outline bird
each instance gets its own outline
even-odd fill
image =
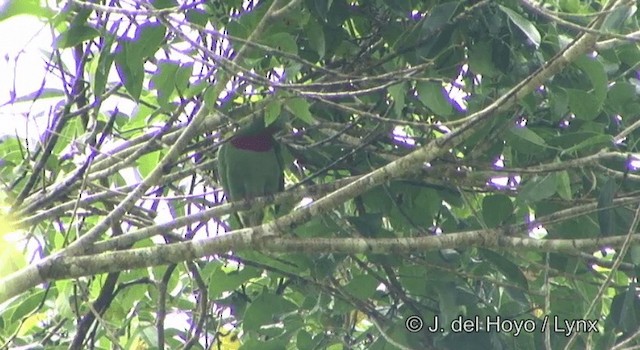
[[[231,139],[219,147],[217,158],[217,169],[219,180],[228,201],[235,201],[274,194],[284,190],[284,168],[281,145],[272,135],[284,124],[281,117],[267,127],[263,116],[255,119],[247,125],[238,129]],[[242,227],[250,227],[261,225],[264,217],[264,210],[260,209],[237,213]]]

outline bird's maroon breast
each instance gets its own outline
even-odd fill
[[[247,135],[237,136],[233,138],[230,142],[233,146],[239,149],[252,151],[257,152],[265,152],[270,151],[273,147],[273,140],[271,135],[265,134],[260,135]]]

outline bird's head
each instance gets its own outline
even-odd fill
[[[239,128],[236,133],[237,136],[267,135],[272,135],[283,128],[285,126],[287,118],[281,114],[278,118],[267,125],[264,116],[260,116],[255,118],[246,125]]]
[[[266,152],[272,149],[275,141],[272,135],[284,127],[286,118],[280,116],[274,121],[268,125],[266,125],[264,117],[261,116],[254,119],[246,125],[238,129],[233,137],[230,141],[231,145],[239,149],[260,152]]]

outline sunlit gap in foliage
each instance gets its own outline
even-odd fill
[[[631,171],[636,171],[640,169],[640,155],[636,154],[634,154],[630,156],[627,162],[627,169],[629,169]]]
[[[41,252],[40,246],[36,240],[29,239],[26,231],[14,225],[15,219],[10,214],[10,207],[5,193],[0,192],[0,255],[2,263],[0,263],[0,279],[25,267],[27,263],[25,256],[33,256],[32,260],[37,260],[41,257],[36,257],[36,253]]]
[[[613,261],[615,257],[616,251],[615,249],[609,247],[605,247],[594,252],[593,255],[598,258],[607,261]],[[605,267],[599,266],[599,271],[610,271],[610,269]],[[596,265],[591,265],[594,266],[598,266]],[[604,252],[605,254],[602,253]]]
[[[409,134],[413,132],[409,127],[397,125],[393,130],[392,135],[394,142],[397,146],[401,146],[404,148],[412,149],[416,147],[416,142],[412,135]]]
[[[521,180],[521,175],[508,175],[506,176],[498,176],[494,177],[489,180],[488,185],[495,187],[499,189],[505,189],[512,190],[516,189],[519,184]],[[500,169],[504,168],[504,155],[500,155],[497,160],[493,164],[496,169]]]
[[[419,20],[423,18],[425,14],[422,13],[417,10],[412,10],[410,13],[410,18],[414,19],[415,20]]]
[[[303,197],[299,203],[294,207],[294,210],[297,209],[305,207],[313,203],[313,199],[310,197]]]
[[[543,225],[539,224],[536,223],[535,218],[535,213],[531,212],[530,214],[529,212],[528,222],[530,223],[529,227],[528,232],[529,237],[537,239],[541,239],[545,237],[548,233],[546,229]]]
[[[622,125],[623,117],[619,115],[615,115],[611,117],[611,123],[615,123],[614,128],[617,130],[621,130],[623,123]],[[618,146],[623,146],[625,142],[627,139],[627,137],[624,137],[620,138],[614,138],[614,143]]]
[[[0,135],[16,136],[21,139],[27,139],[33,144],[37,144],[49,126],[52,106],[65,97],[60,85],[60,79],[52,72],[44,68],[41,63],[44,57],[50,53],[53,40],[52,31],[47,24],[32,16],[26,15],[19,15],[4,19],[0,23],[0,32],[5,34],[0,37],[0,78],[0,118],[3,124],[0,130]],[[67,52],[62,52],[59,57],[65,63],[70,62],[71,54]]]
[[[3,124],[0,128],[0,142],[13,142],[16,138],[29,145],[28,152],[33,151],[34,145],[40,145],[54,121],[52,117],[54,110],[64,98],[60,78],[54,70],[48,70],[40,63],[51,54],[53,38],[57,33],[39,19],[28,15],[18,15],[0,21],[0,32],[7,34],[0,37],[0,56],[4,64],[0,64],[0,116]],[[10,207],[6,192],[0,190],[0,274],[0,278],[42,258],[45,254],[42,231],[40,227],[27,231],[11,224],[22,218],[9,217]],[[72,54],[63,50],[58,57],[67,66],[73,66]],[[70,141],[66,135],[58,135],[62,141]],[[66,150],[62,152],[71,155],[76,153]],[[8,5],[7,1],[1,2],[0,7]],[[0,159],[0,167],[4,166]]]
[[[216,318],[221,321],[219,326],[226,333],[236,332],[237,325],[226,321],[232,318],[233,311],[232,308],[223,304],[212,303],[209,307],[210,312],[215,315]],[[181,311],[169,312],[165,322],[168,328],[181,329],[185,327],[189,327],[192,315],[193,314]],[[224,264],[221,268],[223,274],[238,272],[244,269],[245,265],[233,259],[225,259]],[[232,296],[236,292],[232,291],[223,292],[220,299],[224,300]],[[184,289],[179,284],[169,293],[174,295]],[[196,294],[189,295],[189,300],[195,304],[197,303]],[[256,278],[261,278],[266,276],[264,272],[261,276]],[[206,258],[202,258],[201,261],[210,261]],[[214,259],[215,260],[220,261],[219,257]],[[206,266],[203,272],[207,272]],[[209,274],[212,272],[209,269]]]
[[[516,190],[521,182],[521,175],[509,175],[507,176],[502,176],[494,177],[489,180],[489,184],[499,189],[501,188],[507,190]],[[524,220],[529,223],[528,235],[532,238],[541,239],[547,235],[547,231],[543,225],[535,223],[535,214],[532,210]],[[495,169],[500,169],[504,168],[504,155],[500,155],[494,163]],[[516,127],[526,127],[528,120],[524,117],[520,117],[515,123]]]
[[[444,85],[445,89],[449,92],[449,98],[454,102],[456,107],[462,112],[467,112],[467,104],[466,99],[471,95],[462,90],[465,86],[464,77],[468,71],[468,64],[464,64],[460,69],[456,78],[453,83],[445,83]]]
[[[509,175],[507,176],[500,176],[491,178],[488,183],[490,186],[498,188],[498,189],[513,190],[517,189],[521,181],[521,175]],[[531,211],[525,221],[529,223],[528,233],[531,238],[541,239],[547,235],[547,231],[543,225],[535,223],[535,213]],[[494,163],[494,167],[498,169],[504,168],[504,155],[500,155],[498,159]],[[526,121],[524,118],[520,124],[526,125]]]
[[[565,129],[569,127],[570,125],[570,121],[575,118],[575,115],[572,114],[561,120],[558,125],[561,129]]]

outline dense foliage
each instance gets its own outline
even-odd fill
[[[47,8],[34,1],[13,0],[0,9],[1,22],[23,15],[38,17],[56,36],[42,56],[48,68],[42,88],[34,94],[3,96],[1,103],[26,121],[45,115],[48,128],[33,139],[7,132],[0,142],[0,178],[3,207],[0,282],[0,345],[38,348],[387,349],[533,349],[637,347],[640,312],[636,275],[640,258],[636,232],[640,210],[634,162],[640,134],[638,15],[635,1],[530,1],[302,0],[234,1],[191,0],[51,2]],[[215,170],[216,150],[237,128],[263,116],[267,125],[283,115],[287,124],[275,135],[284,146],[286,190],[282,194],[225,205]],[[233,212],[250,207],[270,207],[263,226],[232,231]]]

